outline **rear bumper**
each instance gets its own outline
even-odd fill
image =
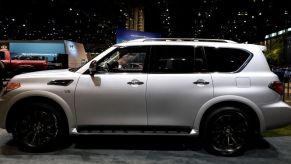
[[[285,126],[289,124],[291,124],[291,107],[287,104],[281,101],[271,104],[265,105],[261,107],[264,116],[265,126],[266,130],[271,129],[277,128]]]

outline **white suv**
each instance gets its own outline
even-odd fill
[[[69,135],[97,134],[156,135],[199,135],[204,143],[206,150],[215,154],[229,156],[242,154],[256,134],[266,130],[283,126],[291,123],[291,108],[281,100],[283,91],[283,86],[276,75],[271,72],[262,50],[262,46],[247,44],[240,44],[225,40],[203,39],[169,39],[141,39],[115,45],[104,52],[82,67],[76,70],[53,70],[22,74],[11,79],[0,99],[0,126],[10,132],[20,147],[32,151],[38,151],[54,147],[66,140]]]

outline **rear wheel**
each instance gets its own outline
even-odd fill
[[[207,151],[213,154],[227,156],[234,156],[242,154],[246,149],[250,141],[252,134],[251,122],[248,115],[243,111],[238,108],[232,107],[223,107],[218,109],[213,112],[206,118],[204,126],[202,130],[202,135],[205,147]]]
[[[47,104],[41,103],[30,103],[32,104],[26,105],[25,109],[17,109],[23,112],[18,113],[13,131],[13,138],[18,144],[20,148],[25,150],[34,152],[37,151],[46,151],[51,149],[55,149],[58,145],[60,143],[67,137],[68,133],[68,128],[67,124],[64,120],[60,113],[52,106]]]

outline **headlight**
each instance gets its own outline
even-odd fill
[[[6,85],[5,89],[5,93],[9,92],[16,89],[21,87],[21,84],[19,83],[14,82],[10,82]]]

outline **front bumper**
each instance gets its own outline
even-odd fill
[[[261,107],[264,116],[265,126],[266,130],[271,129],[282,127],[287,125],[291,124],[291,107],[287,104],[284,102],[280,101],[272,104],[265,105]]]

